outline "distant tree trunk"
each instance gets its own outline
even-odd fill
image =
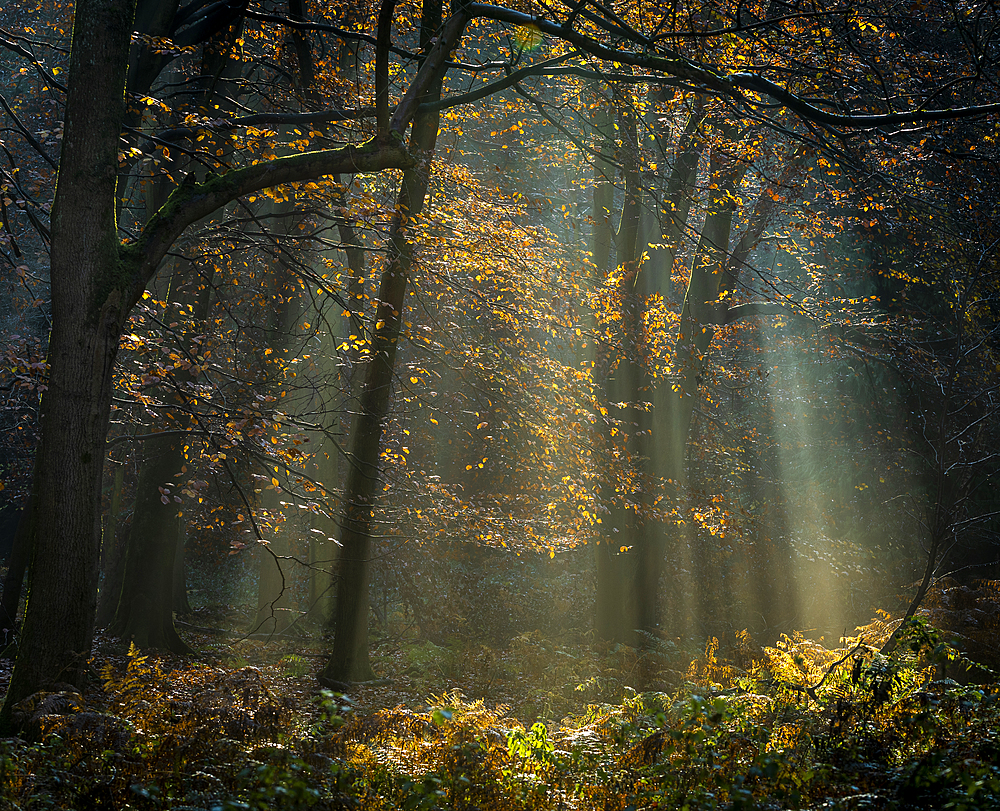
[[[179,494],[186,458],[184,449],[190,440],[178,435],[160,436],[151,431],[137,447],[142,459],[137,487],[136,501],[128,538],[119,597],[110,629],[115,635],[131,640],[139,649],[156,648],[179,653],[190,653],[190,648],[180,637],[173,623],[175,557],[182,540],[178,515],[180,508]],[[168,289],[162,295],[175,303],[185,304],[195,321],[201,324],[207,319],[211,293],[210,279],[192,271],[190,262],[178,258],[174,262]],[[188,369],[178,366],[173,369],[172,379],[159,386],[164,402],[187,406],[188,396],[184,391],[196,378]],[[184,359],[190,347],[182,345],[175,348],[179,356]]]
[[[772,644],[777,638],[779,629],[795,618],[798,612],[798,598],[795,580],[794,553],[788,538],[787,506],[782,490],[781,461],[773,446],[775,433],[772,403],[765,393],[758,434],[760,439],[756,449],[749,442],[745,451],[747,475],[744,488],[748,499],[760,516],[751,529],[751,545],[748,563],[751,595],[755,612],[764,623],[758,630],[758,640],[763,644]]]
[[[174,614],[191,614],[193,609],[188,599],[186,553],[187,533],[183,517],[178,517],[177,543],[174,560],[172,583],[172,605]]]
[[[113,386],[111,378],[122,328],[131,303],[121,291],[122,273],[116,223],[116,186],[120,127],[124,117],[124,89],[134,5],[130,0],[79,0],[76,6],[64,132],[58,181],[52,214],[50,267],[52,306],[48,387],[41,404],[41,438],[37,451],[32,493],[30,592],[18,655],[0,718],[0,730],[9,728],[13,705],[48,682],[60,681],[81,684],[92,644],[100,555],[100,493]]]
[[[675,436],[675,426],[669,421],[665,395],[655,384],[638,350],[642,343],[641,322],[646,296],[656,292],[668,300],[672,294],[671,275],[675,257],[687,223],[692,197],[691,192],[703,142],[698,131],[704,118],[700,105],[690,115],[687,126],[673,150],[673,167],[662,205],[660,234],[643,269],[638,268],[640,219],[639,186],[633,149],[623,151],[622,167],[626,174],[626,194],[617,242],[622,266],[629,269],[621,286],[622,312],[622,355],[618,370],[605,381],[608,403],[625,402],[632,406],[619,410],[609,405],[609,411],[616,415],[627,438],[625,450],[636,477],[663,476],[662,453],[656,453]],[[609,521],[597,552],[597,634],[601,639],[634,642],[649,640],[643,632],[652,632],[658,624],[658,587],[665,545],[663,525],[641,517],[636,511],[616,510]],[[611,232],[606,215],[612,203],[613,187],[600,179],[610,177],[611,167],[598,162],[594,198],[594,256],[600,273],[606,270]],[[648,500],[649,493],[638,492],[636,506]],[[651,412],[642,405],[652,401]]]
[[[594,127],[599,134],[600,144],[594,166],[593,206],[592,255],[596,270],[595,285],[602,284],[608,271],[613,234],[611,212],[614,202],[614,187],[612,180],[616,171],[612,161],[614,148],[612,116],[607,102],[599,96],[594,115]],[[628,629],[624,613],[628,585],[625,581],[621,555],[619,549],[621,543],[606,526],[595,551],[596,590],[595,629],[598,638],[605,641],[621,640]],[[607,378],[611,352],[610,348],[604,346],[597,358],[597,368]],[[602,499],[607,500],[614,496],[614,481],[606,476],[602,484]],[[610,471],[610,459],[607,464]],[[608,385],[607,379],[602,384]]]
[[[178,504],[174,501],[175,479],[180,473],[179,459],[183,459],[180,449],[186,440],[175,435],[160,435],[148,434],[140,449],[144,456],[138,483],[135,511],[131,526],[121,594],[117,611],[110,630],[116,635],[132,641],[137,647],[169,650],[178,653],[188,653],[190,649],[177,633],[173,621],[173,582],[175,557],[178,540]]]
[[[120,532],[121,502],[121,495],[124,482],[124,464],[118,464],[115,470],[110,510],[106,518],[102,539],[102,580],[99,593],[96,620],[96,627],[105,628],[113,621],[120,597],[128,539],[126,534]]]
[[[284,633],[290,622],[290,611],[292,607],[293,566],[289,556],[291,551],[289,535],[295,524],[295,517],[287,518],[282,514],[280,493],[272,482],[259,491],[258,505],[263,514],[261,523],[270,528],[265,539],[267,543],[257,547],[258,569],[257,609],[250,632],[267,636],[276,633]],[[272,268],[271,273],[277,284],[276,296],[272,296],[271,316],[273,320],[266,341],[267,346],[280,358],[284,358],[288,345],[288,331],[297,308],[292,308],[292,294],[285,296],[284,279],[278,280],[279,269]],[[284,408],[294,410],[290,401]],[[273,477],[266,475],[267,482]]]
[[[31,498],[21,512],[14,534],[11,552],[8,562],[8,568],[3,585],[3,593],[0,599],[0,651],[6,650],[15,637],[18,629],[17,618],[23,592],[23,584],[31,552],[30,546]]]
[[[113,633],[133,641],[140,648],[160,648],[179,653],[191,652],[173,625],[175,559],[179,545],[183,543],[175,498],[185,460],[183,436],[166,441],[152,433],[139,446],[145,462],[140,468],[139,485],[153,490],[138,493],[121,567],[121,586],[116,586],[114,616],[108,623]],[[168,263],[170,274],[162,296],[189,305],[193,318],[203,321],[207,318],[211,292],[210,279],[192,271],[191,261],[180,258]],[[234,28],[215,33],[202,54],[202,104],[207,113],[217,82],[224,78],[228,54],[239,32]],[[153,35],[168,34],[178,6],[176,0],[160,3],[142,0],[137,11],[136,26]],[[133,48],[128,88],[132,92],[148,89],[163,68],[162,58],[150,50]],[[160,388],[165,402],[186,405],[185,387],[195,379],[186,368],[176,367],[172,378]],[[163,176],[145,186],[146,217],[151,217],[165,203],[170,182]],[[176,349],[182,358],[189,347],[181,344]]]
[[[341,469],[343,438],[351,436],[352,415],[358,411],[355,401],[356,382],[361,363],[359,342],[349,341],[341,363],[337,347],[337,336],[328,330],[324,335],[323,363],[334,368],[322,376],[322,419],[318,450],[313,457],[317,481],[321,483],[326,514],[316,517],[310,536],[310,557],[311,577],[309,587],[310,616],[326,629],[331,631],[335,625],[335,570],[339,554],[337,540],[340,534],[336,513],[342,511],[337,500],[344,477]],[[344,312],[339,320],[344,336],[365,334],[364,289],[366,254],[348,211],[350,180],[337,175],[333,179],[340,189],[335,198],[344,213],[337,221],[341,247],[347,261],[348,277]],[[346,81],[356,81],[358,60],[358,41],[344,40],[338,55],[338,72]],[[343,25],[350,25],[360,10],[347,5]],[[329,324],[338,322],[327,318]]]
[[[677,506],[683,511],[686,504],[688,481],[686,456],[706,353],[714,335],[712,306],[726,282],[724,272],[728,266],[730,237],[734,210],[734,191],[745,169],[730,164],[725,157],[714,151],[710,163],[711,182],[714,188],[697,248],[693,256],[689,284],[682,304],[680,330],[673,352],[675,376],[668,385],[660,387],[655,400],[657,427],[653,450],[657,475],[673,483]],[[705,561],[699,556],[698,539],[688,534],[693,531],[684,523],[667,522],[660,537],[662,545],[639,561],[639,588],[643,600],[650,604],[655,600],[664,553],[669,549],[679,558],[686,558],[685,565],[697,577],[695,571],[704,573]],[[671,631],[687,632],[682,617],[672,617]],[[705,597],[704,588],[711,588],[711,584],[697,583],[696,596],[703,604]]]
[[[657,431],[654,436],[654,453],[658,475],[672,481],[678,494],[678,504],[683,508],[688,486],[686,453],[690,440],[693,416],[708,350],[718,325],[728,323],[727,302],[736,289],[737,279],[770,220],[774,207],[774,196],[768,190],[760,194],[749,221],[737,245],[730,251],[730,245],[736,194],[746,169],[718,150],[713,150],[710,158],[711,198],[699,242],[692,261],[690,279],[681,310],[680,329],[673,353],[675,377],[657,392],[654,400],[657,416]],[[684,535],[689,529],[683,524],[664,525],[664,544],[677,552],[689,542],[697,556],[697,540]],[[648,595],[656,592],[652,573],[662,564],[659,556],[655,561],[641,563],[639,569],[647,579],[642,590]],[[787,188],[800,166],[795,157],[786,162],[778,187]]]
[[[334,518],[340,482],[339,462],[341,454],[337,439],[341,426],[340,414],[335,411],[340,394],[338,390],[342,384],[337,375],[336,350],[337,336],[330,331],[322,333],[320,370],[319,417],[317,421],[321,429],[312,433],[311,439],[315,448],[311,459],[314,478],[321,489],[317,498],[324,512],[313,515],[308,535],[310,575],[309,582],[309,620],[320,628],[332,627],[333,620],[334,590],[333,572],[336,561],[337,522]]]

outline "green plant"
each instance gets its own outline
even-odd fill
[[[304,657],[294,654],[289,654],[282,658],[279,663],[283,668],[284,674],[295,678],[300,678],[306,675],[310,672],[311,666],[308,660]]]

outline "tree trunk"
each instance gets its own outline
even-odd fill
[[[368,646],[369,586],[372,541],[371,534],[379,476],[379,464],[383,434],[389,408],[397,344],[405,308],[405,295],[413,258],[413,245],[409,233],[411,224],[420,214],[428,191],[432,156],[438,134],[439,112],[420,112],[414,117],[410,139],[410,152],[419,158],[416,166],[404,172],[390,235],[389,258],[382,273],[369,363],[360,396],[360,411],[352,427],[341,531],[342,546],[337,570],[338,584],[334,645],[331,657],[319,675],[321,683],[342,683],[366,679],[372,675]],[[421,43],[428,47],[439,26],[441,17],[440,4],[425,1],[421,30]],[[442,71],[440,67],[428,87],[423,101],[432,102],[440,97]],[[454,42],[460,37],[464,22],[456,32]]]
[[[3,585],[3,593],[0,599],[0,652],[6,653],[14,650],[9,647],[14,641],[18,632],[17,617],[21,602],[24,578],[27,569],[31,551],[30,546],[31,498],[21,513],[14,534],[11,552],[8,562],[8,568]]]
[[[626,176],[626,193],[617,241],[623,280],[619,289],[622,305],[622,350],[617,370],[605,380],[609,411],[617,417],[629,468],[628,477],[640,487],[634,495],[634,510],[612,510],[597,557],[597,633],[601,639],[645,643],[659,623],[658,588],[665,546],[663,526],[640,515],[651,494],[644,492],[649,473],[663,476],[656,449],[676,435],[666,398],[657,387],[639,349],[645,342],[641,326],[648,294],[658,294],[666,300],[672,295],[671,272],[690,211],[692,186],[703,144],[698,132],[704,117],[701,106],[694,109],[674,152],[673,168],[662,204],[659,246],[649,246],[649,260],[639,269],[640,198],[635,153],[635,122],[618,125],[634,148],[623,150],[622,168]],[[598,182],[595,191],[594,259],[605,259],[598,271],[605,270],[608,254],[604,232],[608,227],[601,213],[611,205],[611,185]],[[626,409],[614,409],[615,402],[628,402]],[[600,173],[610,171],[599,166]]]
[[[317,500],[322,506],[322,512],[313,515],[309,535],[309,603],[308,610],[310,622],[322,629],[333,626],[334,582],[333,573],[336,560],[337,548],[335,540],[337,536],[336,507],[340,481],[339,465],[341,453],[337,438],[342,426],[341,415],[336,409],[341,394],[331,395],[348,381],[338,380],[338,367],[336,353],[337,336],[328,329],[322,336],[319,393],[320,405],[318,423],[320,430],[313,432],[310,438],[316,448],[311,457],[312,473],[320,489]]]
[[[609,491],[603,496],[610,505],[604,526],[603,550],[598,555],[598,634],[606,640],[640,644],[637,629],[648,630],[639,623],[641,616],[655,626],[655,615],[647,619],[648,607],[642,600],[643,594],[632,586],[637,580],[637,562],[648,544],[645,510],[647,501],[644,439],[649,427],[645,405],[648,378],[640,349],[643,342],[642,315],[645,299],[645,280],[640,267],[639,237],[641,214],[641,191],[639,177],[637,120],[625,102],[619,111],[617,128],[622,143],[618,156],[625,187],[622,209],[616,240],[618,263],[606,285],[610,288],[613,283],[619,310],[618,347],[608,347],[609,356],[604,366],[604,383],[609,435],[606,440],[610,469],[605,484]]]
[[[623,639],[628,630],[624,607],[627,597],[627,587],[620,547],[623,540],[616,538],[610,513],[605,519],[607,523],[595,551],[596,596],[595,615],[595,631],[599,639],[610,642]],[[606,101],[598,95],[598,102],[595,107],[594,126],[599,135],[600,143],[594,166],[592,254],[596,270],[595,285],[602,284],[607,275],[611,252],[613,232],[611,221],[611,210],[614,203],[614,187],[611,181],[615,171],[612,161],[614,142],[612,135],[613,120]],[[605,388],[609,385],[610,347],[605,347],[595,359],[603,375]],[[608,500],[614,497],[615,484],[610,476],[605,476],[602,485],[602,499]],[[608,472],[612,463],[608,458],[606,464]]]
[[[180,525],[178,492],[183,483],[181,478],[186,460],[184,448],[189,442],[182,436],[159,437],[154,431],[138,444],[142,456],[134,512],[129,532],[119,596],[110,629],[115,635],[131,640],[139,649],[156,648],[184,654],[191,650],[178,634],[173,622],[175,560],[178,548],[183,542]],[[187,305],[192,317],[200,324],[207,320],[211,291],[210,279],[191,272],[190,262],[178,258],[170,276],[170,288],[163,297]],[[185,387],[197,379],[187,368],[175,367],[172,379],[160,387],[164,402],[187,406]],[[189,348],[183,345],[186,332],[181,332],[181,344],[175,348],[181,358]]]
[[[317,434],[318,450],[312,455],[316,479],[321,484],[325,514],[317,515],[309,541],[310,580],[309,585],[309,615],[322,629],[333,630],[335,620],[335,569],[338,555],[336,514],[339,509],[337,498],[343,479],[341,468],[342,447],[337,438],[351,436],[351,414],[356,412],[354,401],[356,373],[360,365],[359,342],[350,341],[342,362],[338,355],[338,338],[329,328],[324,334],[322,354],[323,359],[321,429]],[[348,280],[343,313],[339,319],[327,319],[329,324],[340,323],[344,336],[364,334],[364,286],[366,254],[348,211],[350,179],[345,183],[339,174],[332,178],[340,189],[333,200],[344,212],[337,222],[341,248],[347,260]],[[349,82],[357,78],[358,42],[345,39],[338,54],[338,72]],[[359,10],[346,7],[344,25],[350,24]]]
[[[113,621],[121,592],[128,539],[126,535],[120,531],[121,497],[124,481],[124,464],[118,464],[115,470],[110,509],[106,519],[102,537],[101,581],[98,599],[96,622],[96,628],[105,628]]]
[[[0,728],[9,728],[13,705],[50,682],[82,683],[92,642],[100,556],[100,494],[112,389],[112,373],[123,323],[131,303],[121,289],[123,271],[119,258],[115,199],[119,133],[124,114],[124,89],[134,3],[127,0],[80,0],[76,6],[64,135],[51,226],[51,257],[52,330],[50,339],[48,388],[41,404],[41,438],[37,451],[32,493],[34,508],[30,531],[33,549],[30,568],[30,594],[16,663],[0,717]]]
[[[178,517],[177,542],[174,558],[174,562],[172,582],[172,604],[173,612],[180,615],[191,614],[193,610],[188,597],[188,590],[186,576],[186,549],[187,535],[184,517]]]
[[[131,526],[121,594],[116,614],[110,628],[113,634],[132,641],[140,649],[154,648],[187,654],[190,650],[177,633],[173,623],[173,578],[178,535],[178,506],[173,495],[183,456],[180,450],[185,441],[182,436],[149,434],[140,445],[145,457],[142,465],[137,488],[136,506]]]
[[[251,633],[265,635],[284,632],[291,622],[293,579],[296,575],[291,557],[290,535],[298,522],[296,515],[285,519],[282,513],[280,492],[273,483],[261,490],[259,504],[265,514],[263,524],[270,527],[266,548],[258,548],[258,605]],[[289,340],[300,311],[299,292],[287,265],[280,260],[270,269],[272,289],[266,344],[277,358],[284,359],[288,352]],[[294,220],[292,207],[280,205],[273,208],[277,216],[290,218],[286,230],[293,231]],[[283,410],[295,414],[302,406],[300,399],[294,396],[282,399]],[[277,394],[280,385],[268,378],[266,386],[273,387]]]
[[[360,398],[360,410],[352,430],[341,529],[341,547],[337,570],[338,586],[336,603],[334,649],[330,659],[320,675],[321,681],[348,682],[367,679],[372,674],[368,651],[368,626],[372,520],[378,483],[382,435],[388,414],[397,344],[405,304],[404,298],[414,250],[405,233],[409,221],[420,214],[429,184],[429,154],[421,166],[404,174],[391,235],[391,258],[382,274],[379,295],[377,328],[374,333],[372,351]],[[437,128],[437,116],[432,114],[434,121],[430,125],[418,119],[415,123],[414,139],[429,126],[433,126],[432,148]]]
[[[713,153],[710,171],[711,181],[715,189],[692,263],[690,279],[682,306],[680,332],[673,352],[675,377],[666,385],[658,387],[653,398],[657,419],[657,426],[652,445],[654,468],[658,476],[670,482],[679,510],[684,510],[688,483],[685,459],[706,351],[714,335],[711,306],[718,296],[727,264],[734,206],[734,191],[745,169],[739,166],[731,166],[717,153]],[[664,554],[669,550],[678,558],[684,557],[688,568],[695,562],[700,567],[704,561],[694,561],[682,552],[694,539],[684,537],[689,530],[684,523],[668,523],[662,526],[656,544],[650,544],[640,558],[637,588],[647,621],[655,602]],[[683,630],[683,624],[673,617],[671,632]],[[692,553],[698,555],[696,542]]]

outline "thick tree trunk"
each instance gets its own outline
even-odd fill
[[[13,705],[51,681],[81,684],[92,642],[100,556],[100,494],[112,389],[112,373],[122,326],[131,303],[121,290],[123,271],[119,258],[115,199],[119,133],[124,114],[124,87],[135,0],[80,0],[76,7],[64,135],[51,229],[52,330],[50,339],[48,388],[42,400],[41,440],[37,450],[33,487],[34,513],[30,531],[33,549],[30,571],[30,594],[17,658],[0,719],[0,728],[9,726]]]

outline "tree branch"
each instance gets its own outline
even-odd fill
[[[1000,103],[938,110],[915,110],[883,114],[844,114],[827,112],[764,77],[746,72],[723,73],[706,65],[677,56],[670,57],[651,55],[646,52],[636,53],[610,48],[587,36],[561,26],[549,20],[508,8],[480,3],[469,3],[464,10],[472,17],[485,18],[520,26],[535,26],[545,35],[568,42],[580,50],[603,60],[655,70],[704,86],[750,107],[757,107],[761,104],[749,98],[742,91],[749,91],[770,97],[803,119],[828,128],[839,127],[866,129],[909,123],[923,123],[973,117],[1000,112]]]
[[[469,18],[463,9],[450,17],[437,37],[418,73],[394,112],[389,127],[389,131],[401,137],[416,113],[426,92],[439,78],[448,57],[460,37]]]
[[[377,128],[380,137],[384,137],[388,134],[389,122],[389,70],[388,66],[389,50],[391,43],[391,32],[392,18],[395,6],[395,0],[382,0],[377,25],[375,75],[375,97]]]
[[[403,169],[413,166],[414,160],[400,144],[378,144],[374,138],[359,145],[351,145],[337,149],[309,152],[283,157],[234,170],[199,183],[186,180],[170,194],[165,204],[150,219],[138,240],[122,246],[123,271],[129,276],[125,293],[135,303],[171,245],[188,226],[241,196],[286,183],[314,180],[326,175],[375,172],[390,168]]]

